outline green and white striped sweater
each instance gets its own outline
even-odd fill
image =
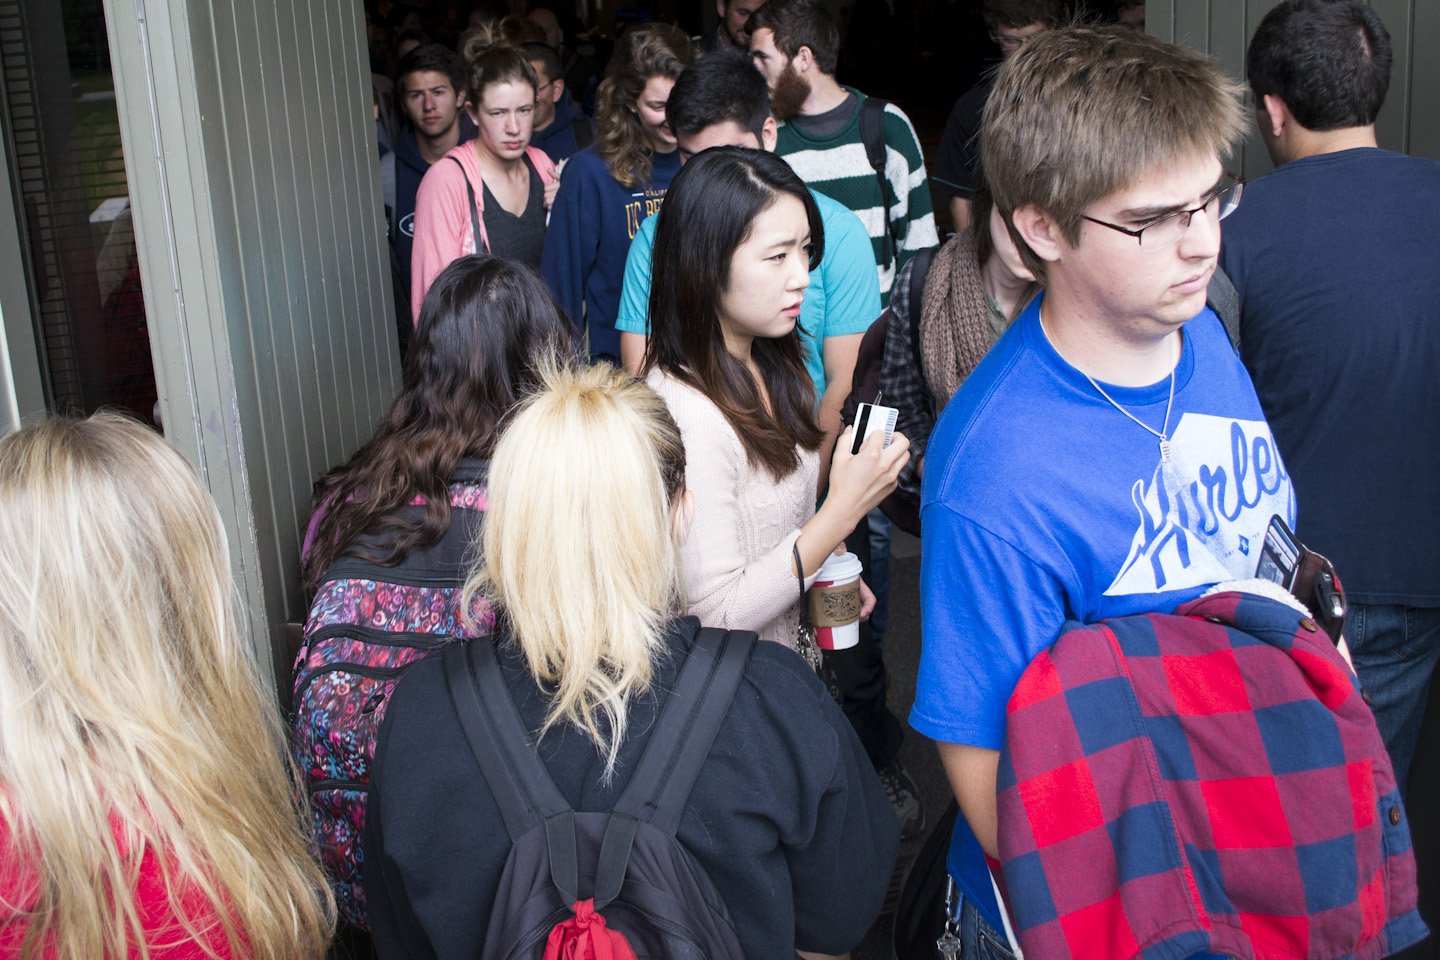
[[[911,121],[895,104],[887,105],[882,119],[887,159],[885,174],[890,186],[889,221],[898,256],[888,265],[884,263],[885,202],[875,172],[870,165],[860,136],[860,105],[866,95],[845,87],[857,96],[856,107],[849,121],[836,134],[818,139],[807,135],[792,123],[780,125],[776,150],[807,185],[855,211],[871,239],[881,290],[882,306],[887,305],[896,272],[915,252],[938,243],[923,156]]]

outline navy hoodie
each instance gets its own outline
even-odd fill
[[[406,290],[410,290],[410,270],[414,231],[413,221],[416,197],[419,185],[430,164],[420,153],[413,128],[407,124],[397,135],[392,153],[381,160],[382,176],[382,189],[389,212],[390,239],[394,247]],[[477,128],[465,112],[460,113],[460,143],[468,142],[476,136]]]
[[[583,145],[576,142],[574,120],[583,116],[582,112],[567,95],[556,107],[556,114],[551,123],[544,128],[532,132],[531,145],[540,148],[557,164],[578,152],[583,146],[593,142],[593,121],[585,118],[591,133],[589,141]]]
[[[615,180],[593,145],[572,156],[564,168],[550,216],[541,268],[542,275],[570,319],[578,326],[589,325],[591,358],[607,355],[619,358],[619,334],[615,329],[625,265],[630,245],[641,222],[660,209],[666,190],[680,166],[678,150],[653,156],[651,182],[628,189]]]

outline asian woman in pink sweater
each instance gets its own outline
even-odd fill
[[[807,589],[827,556],[895,486],[899,470],[908,459],[908,441],[899,433],[887,449],[877,436],[851,456],[848,431],[835,448],[827,495],[817,511],[815,502],[821,432],[814,418],[814,387],[805,369],[797,321],[812,267],[822,257],[824,237],[819,212],[808,190],[783,160],[763,151],[734,147],[707,149],[685,164],[673,182],[657,223],[653,260],[650,338],[643,366],[649,383],[667,402],[685,441],[697,517],[680,558],[689,611],[709,625],[755,630],[765,639],[796,647],[802,581]]]

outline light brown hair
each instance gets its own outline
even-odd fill
[[[996,204],[1009,223],[1014,209],[1032,205],[1054,218],[1068,243],[1077,245],[1084,211],[1102,199],[1126,188],[1155,167],[1206,155],[1227,156],[1244,129],[1239,85],[1225,76],[1211,59],[1121,26],[1059,28],[1038,35],[1002,65],[985,108],[980,141],[981,164]],[[1044,265],[1010,225],[1024,263],[1041,278]]]
[[[614,179],[628,189],[649,182],[654,151],[646,139],[642,123],[633,110],[650,77],[661,76],[674,80],[696,57],[696,51],[685,33],[672,25],[653,23],[631,28],[620,37],[596,96],[596,149]]]
[[[538,79],[529,59],[511,39],[512,17],[500,22],[489,21],[467,32],[460,45],[460,54],[465,70],[466,97],[473,108],[479,111],[484,90],[491,85],[505,83],[518,83],[527,84],[538,93]]]

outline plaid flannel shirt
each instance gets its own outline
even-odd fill
[[[891,291],[879,383],[883,403],[897,409],[897,428],[910,440],[910,458],[899,474],[898,489],[918,501],[920,494],[920,481],[915,472],[923,457],[936,421],[933,399],[924,378],[920,359],[915,357],[912,343],[910,281],[915,261],[913,257],[901,268]]]
[[[1352,673],[1324,632],[1283,603],[1229,591],[1197,599],[1170,614],[1139,615],[1088,625],[1070,624],[1054,646],[1031,662],[1010,700],[998,781],[1000,868],[995,871],[1025,954],[1046,960],[1176,960],[1207,952],[1238,957],[1378,960],[1423,938],[1409,834],[1387,753]]]

